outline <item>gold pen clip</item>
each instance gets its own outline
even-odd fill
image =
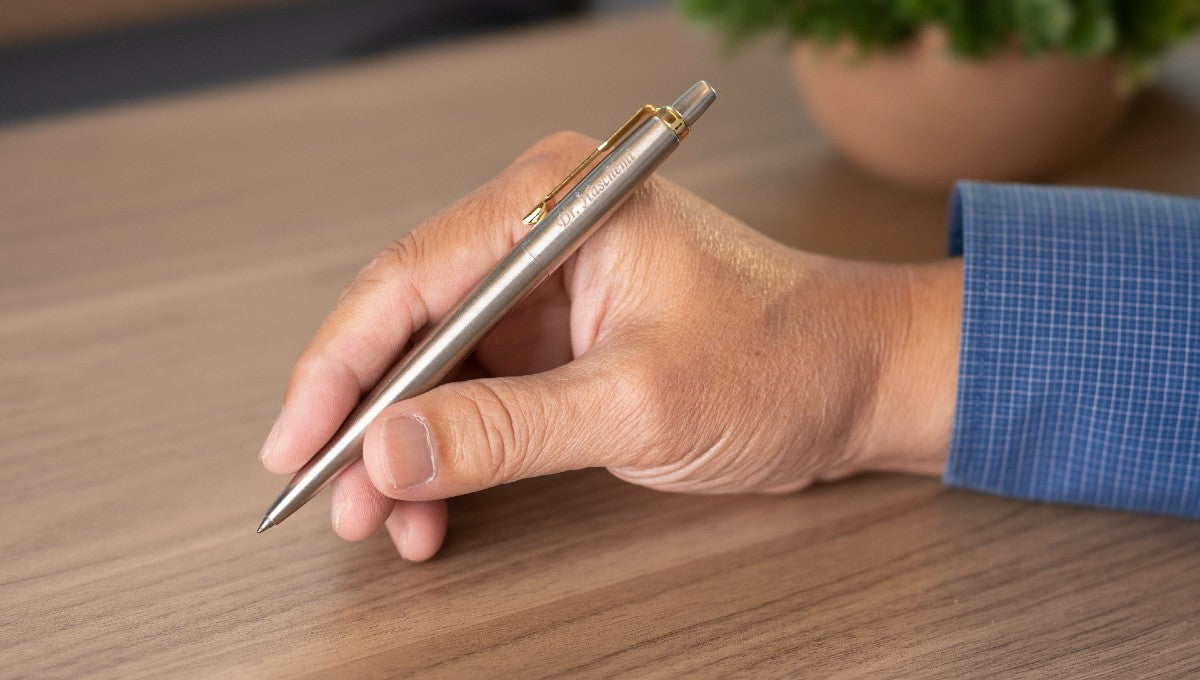
[[[554,202],[570,183],[594,162],[600,155],[618,144],[633,131],[636,126],[649,117],[653,116],[657,117],[672,130],[678,139],[682,140],[690,130],[680,114],[670,106],[656,107],[648,104],[643,106],[593,151],[569,174],[552,189],[521,221],[531,226],[537,224],[552,210]]]

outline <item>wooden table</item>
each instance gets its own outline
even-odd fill
[[[664,173],[777,238],[813,250],[874,259],[924,259],[941,254],[945,196],[910,193],[862,175],[834,156],[799,111],[781,53],[767,46],[721,60],[712,41],[686,30],[670,11],[560,25],[399,55],[317,72],[0,129],[0,677],[296,677],[697,675],[701,676],[1088,675],[1196,674],[1200,667],[1200,524],[1183,520],[1026,503],[945,489],[936,479],[871,475],[786,497],[692,497],[641,490],[595,470],[524,482],[452,501],[450,538],[439,558],[420,566],[400,562],[384,536],[346,545],[329,531],[326,504],[319,501],[263,537],[252,530],[282,481],[260,470],[255,454],[276,410],[288,369],[345,282],[378,247],[489,177],[537,137],[561,127],[602,135],[638,105],[671,96],[701,76],[714,82],[722,98]],[[1200,49],[1179,53],[1106,150],[1059,179],[1195,193],[1200,189]]]

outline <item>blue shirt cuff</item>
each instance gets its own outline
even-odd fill
[[[1200,201],[1129,191],[960,183],[951,197],[950,252],[964,255],[963,322],[955,424],[944,480],[947,484],[1016,497],[1200,517]]]

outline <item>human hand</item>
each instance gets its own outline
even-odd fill
[[[953,411],[962,264],[895,266],[847,262],[803,253],[774,242],[673,184],[654,176],[553,275],[540,285],[480,345],[463,370],[476,378],[451,382],[387,408],[365,434],[363,456],[332,482],[334,530],[349,541],[365,538],[385,524],[403,558],[425,560],[439,549],[446,527],[445,498],[523,478],[588,467],[604,467],[625,481],[663,490],[706,493],[795,491],[817,481],[871,469],[937,473],[944,465]],[[263,447],[262,463],[274,473],[293,473],[330,437],[359,399],[382,376],[414,336],[449,312],[528,230],[519,217],[596,144],[583,136],[565,133],[544,139],[484,187],[382,250],[345,291],[292,372],[282,412]]]

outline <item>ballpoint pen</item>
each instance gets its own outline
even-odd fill
[[[421,394],[437,386],[523,297],[563,263],[677,147],[692,125],[716,98],[715,90],[704,81],[698,81],[669,106],[643,106],[544,197],[523,220],[532,227],[495,268],[361,400],[330,440],[299,470],[268,509],[258,529],[259,533],[281,522],[318,493],[338,473],[361,456],[363,436],[373,420],[392,403]],[[607,154],[571,190],[566,187],[607,150]]]

